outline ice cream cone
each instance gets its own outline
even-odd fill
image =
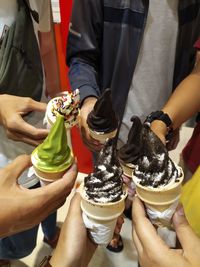
[[[134,170],[134,165],[131,163],[127,163],[127,164],[120,162],[121,168],[122,166],[123,173],[124,175],[130,178],[132,178],[132,174]]]
[[[133,174],[132,178],[136,186],[136,193],[139,198],[144,202],[147,207],[148,208],[154,211],[163,212],[170,208],[172,204],[177,202],[177,204],[181,194],[181,192],[182,182],[184,178],[183,172],[182,171],[182,176],[180,177],[175,181],[165,185],[157,187],[157,188],[142,186],[139,182],[138,178]],[[168,222],[166,225],[166,221],[161,219],[158,219],[158,225],[162,225],[169,227],[169,226]]]
[[[120,200],[116,202],[106,203],[97,203],[93,201],[88,199],[86,196],[83,182],[80,186],[80,193],[82,198],[81,203],[81,208],[82,210],[90,221],[90,223],[94,224],[96,229],[96,231],[94,234],[91,230],[90,232],[94,241],[98,244],[102,245],[106,245],[111,241],[114,231],[117,219],[123,212],[125,207],[125,199],[127,195],[126,187],[124,187],[123,194]],[[97,224],[99,228],[99,230],[97,230],[97,229]]]
[[[71,128],[78,123],[80,116],[80,112],[79,108],[80,98],[79,91],[77,88],[73,93],[67,92],[50,100],[47,106],[46,112],[44,120],[44,123],[49,130],[55,122],[57,117],[60,115],[64,116],[64,124],[66,129],[70,129]]]
[[[106,203],[98,203],[88,199],[85,194],[85,191],[83,187],[83,184],[81,184],[80,187],[80,192],[82,197],[81,206],[82,210],[90,217],[96,220],[103,221],[107,221],[112,220],[116,218],[123,213],[124,207],[124,201],[127,195],[126,188],[124,187],[123,195],[122,196],[120,200],[116,202]]]
[[[47,129],[51,129],[51,128],[55,122],[56,121],[56,117],[52,116],[51,111],[50,112],[48,108],[45,115],[44,124],[45,124]],[[78,115],[71,121],[65,121],[64,125],[65,125],[66,130],[70,129],[77,124],[78,124],[80,117],[80,111],[78,111]]]
[[[93,130],[89,128],[90,133],[91,137],[95,139],[96,140],[97,140],[102,144],[104,144],[107,139],[110,139],[115,137],[117,132],[117,129],[116,129],[113,131],[108,133],[102,132],[98,132]]]
[[[74,159],[73,153],[68,145],[67,137],[64,125],[64,116],[59,116],[54,124],[45,140],[37,147],[33,150],[31,157],[32,162],[35,173],[44,184],[55,181],[55,180],[60,179],[73,163]]]
[[[74,161],[74,157],[72,153],[71,154],[71,162],[69,163],[69,167],[61,171],[56,171],[48,172],[40,170],[35,166],[33,166],[35,173],[35,174],[40,180],[42,185],[46,185],[47,184],[55,181],[62,178],[63,176],[71,166],[72,165]]]

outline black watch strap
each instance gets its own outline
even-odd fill
[[[168,128],[173,128],[172,126],[172,122],[170,118],[167,113],[165,113],[162,111],[156,111],[154,112],[153,112],[146,117],[145,123],[149,123],[150,124],[155,120],[159,120],[163,121]]]

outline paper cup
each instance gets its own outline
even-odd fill
[[[102,132],[98,132],[94,131],[89,128],[90,133],[91,137],[95,139],[96,140],[97,140],[102,144],[104,144],[108,138],[109,139],[110,139],[115,137],[117,132],[117,129],[111,132],[107,133]]]

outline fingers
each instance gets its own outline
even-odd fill
[[[31,157],[28,155],[20,155],[22,156],[18,156],[13,162],[9,164],[4,168],[1,170],[0,170],[2,177],[4,172],[5,173],[6,173],[10,181],[11,180],[16,180],[25,170],[26,169],[31,166]]]
[[[133,205],[132,208],[133,226],[135,230],[143,248],[147,251],[154,253],[159,249],[159,250],[163,250],[168,249],[168,248],[158,235],[155,229],[151,223],[147,218],[145,212],[144,207],[142,203],[139,199],[138,197],[134,197]]]
[[[34,100],[30,98],[26,98],[27,102],[26,107],[26,111],[34,111],[45,112],[46,110],[47,104],[45,103],[39,102]]]
[[[21,142],[34,146],[37,146],[43,142],[45,137],[44,137],[41,139],[35,140],[31,138],[26,136],[26,135],[15,132],[8,132],[7,130],[7,137],[10,139],[14,141]],[[46,137],[46,134],[45,135]]]
[[[95,152],[96,151],[100,151],[103,146],[100,142],[94,139],[90,136],[90,133],[87,125],[85,126],[83,125],[80,127],[82,139],[84,143],[90,150]]]
[[[63,178],[56,181],[44,187],[37,189],[44,193],[46,194],[47,201],[57,199],[58,197],[62,198],[63,197],[67,197],[71,191],[72,187],[73,188],[77,175],[77,166],[75,162],[72,166],[63,177]]]
[[[177,234],[179,240],[185,252],[186,251],[195,251],[198,246],[200,246],[200,242],[199,239],[193,231],[191,227],[189,225],[184,213],[183,207],[181,205],[178,210],[175,213],[173,217],[173,222],[175,230]]]
[[[12,136],[12,140],[14,138],[18,140],[21,140],[18,138],[21,138],[24,134],[24,138],[29,139],[38,140],[46,138],[47,135],[49,131],[46,129],[39,129],[24,121],[22,117],[20,115],[16,115],[14,119],[10,122],[7,123],[8,136],[10,133],[10,139]]]

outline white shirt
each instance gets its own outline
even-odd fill
[[[160,110],[169,97],[172,91],[173,76],[174,68],[176,46],[178,30],[178,0],[149,0],[149,9],[145,29],[144,36],[142,41],[138,58],[130,89],[129,92],[124,115],[119,138],[122,143],[126,143],[128,132],[131,126],[130,118],[134,115],[140,116],[142,122],[147,115],[153,111]]]

